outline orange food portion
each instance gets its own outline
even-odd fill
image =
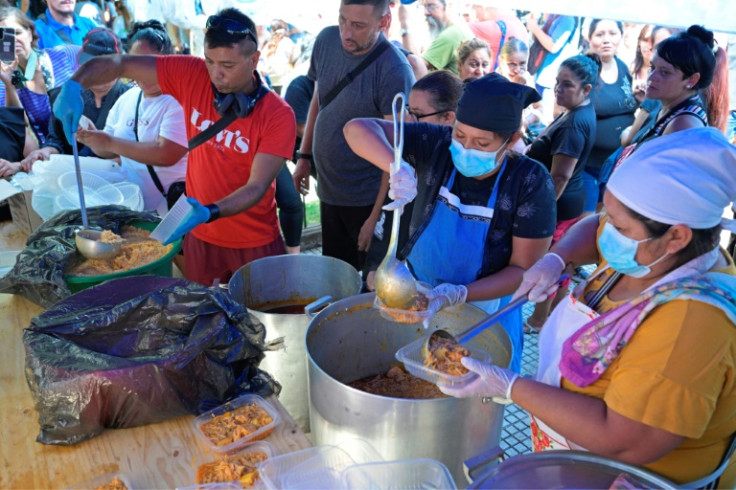
[[[255,404],[249,404],[215,417],[211,420],[201,425],[199,428],[206,437],[216,446],[225,446],[245,437],[249,436],[255,432],[273,422],[272,417],[262,408]],[[271,430],[266,430],[251,440],[257,440],[265,438],[270,434]]]
[[[109,274],[129,270],[149,264],[166,255],[172,249],[173,243],[165,246],[156,240],[147,238],[151,232],[131,226],[124,226],[121,231],[121,237],[108,230],[103,231],[101,242],[112,243],[125,239],[130,240],[123,244],[118,255],[105,259],[87,259],[65,272],[74,276],[93,276]]]
[[[247,488],[253,486],[258,479],[258,472],[255,467],[255,464],[266,460],[269,457],[263,451],[254,451],[246,453],[232,456],[226,456],[222,459],[218,461],[202,464],[197,470],[197,483],[199,484],[232,482],[238,479],[243,488]]]
[[[383,312],[388,315],[397,322],[410,324],[422,321],[422,317],[415,312],[425,312],[429,306],[429,300],[425,294],[418,292],[416,301],[408,309],[404,310],[388,308],[383,308]]]
[[[127,490],[128,488],[117,476],[110,482],[102,485],[95,488],[94,490]]]
[[[424,365],[432,369],[451,375],[458,376],[466,374],[468,371],[461,363],[461,358],[470,356],[470,352],[465,348],[453,340],[435,336],[430,338],[429,347],[427,356],[424,360]]]

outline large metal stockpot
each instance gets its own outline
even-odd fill
[[[309,372],[310,421],[313,443],[318,444],[334,444],[357,437],[367,440],[387,459],[432,458],[444,462],[459,486],[467,485],[463,470],[463,461],[499,443],[503,418],[503,406],[492,403],[483,404],[480,398],[410,400],[384,397],[357,390],[345,384],[362,378],[386,372],[390,365],[396,362],[394,355],[398,349],[440,327],[452,333],[458,333],[488,316],[480,309],[468,304],[439,312],[433,319],[429,330],[424,330],[420,324],[408,325],[387,321],[373,305],[375,294],[363,294],[341,300],[324,309],[312,320],[307,331],[306,344]],[[511,357],[511,343],[502,326],[495,324],[468,343],[486,350],[498,365],[507,366]]]
[[[359,274],[350,264],[335,258],[313,255],[300,254],[273,256],[256,260],[238,269],[229,282],[228,288],[233,299],[247,307],[266,327],[266,341],[273,341],[283,336],[284,347],[267,353],[259,366],[273,376],[283,387],[279,399],[302,429],[308,432],[309,426],[306,362],[304,338],[311,317],[304,313],[295,314],[269,313],[272,308],[298,304],[305,305],[325,296],[330,296],[332,302],[360,293],[362,282]]]

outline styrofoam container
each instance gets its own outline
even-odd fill
[[[186,195],[183,193],[173,206],[150,235],[150,238],[158,240],[163,243],[171,237],[176,230],[178,226],[188,218],[194,209],[187,199]]]
[[[71,487],[71,490],[92,489],[96,488],[114,481],[112,480],[117,477],[127,488],[131,490],[135,488],[131,483],[129,475],[123,472],[115,472],[111,473],[108,473]]]
[[[231,453],[219,455],[219,458],[208,458],[200,464],[193,465],[192,481],[196,481],[197,471],[200,465],[216,461],[227,456],[236,456],[236,455],[259,451],[265,453],[268,459],[272,458],[277,454],[274,445],[266,441],[257,441],[244,446],[240,449]],[[243,488],[239,481],[215,483],[199,484],[184,487],[177,487],[177,490],[212,489],[227,490],[233,488]],[[266,488],[260,477],[254,485],[248,488],[256,490]]]
[[[221,453],[232,452],[238,450],[250,442],[262,439],[268,436],[271,432],[280,422],[281,417],[277,410],[260,396],[252,394],[246,394],[206,412],[193,419],[192,424],[197,435],[206,446],[215,451]],[[201,426],[214,418],[241,407],[252,404],[255,404],[266,412],[272,418],[272,422],[262,427],[245,437],[236,440],[229,444],[221,446],[216,445],[206,437],[200,428]]]
[[[433,459],[412,459],[396,461],[358,464],[345,469],[342,474],[342,480],[343,488],[352,489],[391,490],[395,489],[414,490],[439,489],[453,489],[457,488],[449,471],[445,465]]]
[[[403,347],[397,351],[395,355],[396,359],[403,363],[407,371],[414,376],[435,384],[456,387],[463,387],[477,378],[477,374],[472,371],[460,376],[451,375],[425,366],[423,362],[422,349],[426,341],[426,337],[423,337]],[[486,363],[490,363],[492,357],[487,352],[467,345],[463,345],[470,353],[470,357]]]

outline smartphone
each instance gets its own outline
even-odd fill
[[[15,59],[15,28],[11,27],[0,27],[0,61],[7,63],[12,63]]]

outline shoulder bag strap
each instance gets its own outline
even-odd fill
[[[151,177],[156,187],[165,199],[166,198],[166,194],[163,186],[153,166],[147,164],[146,166]],[[134,123],[134,133],[136,142],[139,142],[138,132],[139,112],[143,94],[142,89],[138,97],[136,104]]]
[[[54,32],[67,44],[74,44],[68,34],[62,29],[54,30]],[[48,23],[48,18],[45,13],[42,14],[36,17],[43,22],[50,26],[49,21]]]
[[[202,144],[213,137],[219,132],[235,120],[237,116],[234,112],[230,112],[206,129],[189,140],[188,144],[188,148],[190,152],[195,148]]]
[[[323,109],[332,102],[341,91],[348,85],[363,71],[385,51],[391,44],[384,38],[379,44],[357,67],[352,70],[334,87],[333,87],[320,104],[320,110]]]

